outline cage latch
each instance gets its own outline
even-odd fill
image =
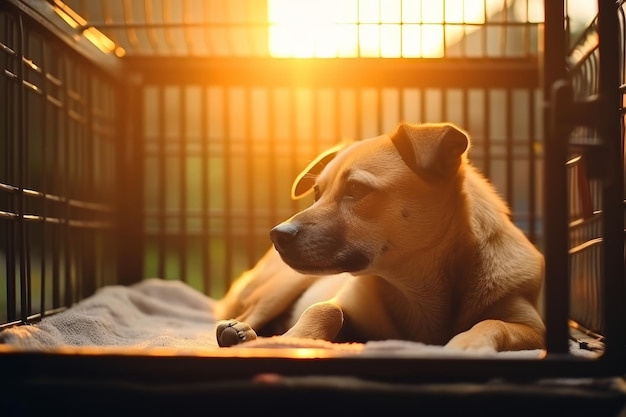
[[[558,80],[553,84],[551,94],[551,107],[552,113],[551,127],[553,132],[568,133],[577,126],[595,127],[601,124],[600,103],[600,97],[597,95],[591,95],[583,100],[574,100],[574,90],[572,84],[567,80]]]
[[[574,100],[574,86],[567,80],[558,80],[552,86],[550,101],[550,130],[552,137],[568,137],[575,128],[582,127],[595,129],[603,123],[606,115],[602,114],[601,98],[597,95],[591,95],[582,100]],[[600,142],[572,143],[570,148],[583,154],[586,162],[588,178],[598,178],[604,176],[605,167],[603,149]]]

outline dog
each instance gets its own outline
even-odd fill
[[[505,351],[543,348],[545,329],[538,307],[538,300],[544,274],[544,257],[512,221],[509,208],[492,185],[468,160],[470,141],[468,133],[451,123],[400,124],[391,133],[339,145],[321,155],[300,174],[293,186],[292,196],[296,198],[306,194],[303,190],[314,193],[314,203],[270,231],[273,246],[253,268],[243,273],[216,306],[218,344],[223,347],[236,345],[262,336],[281,335],[338,342],[398,339],[443,346],[450,349]]]

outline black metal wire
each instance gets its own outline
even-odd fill
[[[546,108],[544,114],[545,126],[544,130],[545,142],[544,198],[545,264],[545,294],[547,307],[545,316],[546,328],[546,345],[549,353],[563,354],[569,351],[568,340],[569,334],[567,322],[570,310],[568,297],[562,296],[569,293],[569,266],[567,252],[567,194],[564,186],[567,182],[565,167],[566,159],[567,133],[558,128],[551,123],[552,112],[556,111],[553,95],[553,87],[556,82],[565,78],[564,54],[565,50],[565,35],[563,31],[564,7],[563,2],[545,1],[545,36],[543,82],[544,103],[551,103],[551,109]]]
[[[24,218],[25,212],[25,195],[24,191],[26,178],[26,169],[28,165],[27,154],[27,145],[25,132],[28,121],[26,116],[27,112],[25,96],[25,87],[24,62],[26,58],[24,54],[26,37],[23,19],[20,17],[18,21],[18,36],[19,40],[18,44],[17,55],[20,62],[17,73],[19,85],[17,96],[17,106],[18,110],[16,135],[17,137],[17,155],[18,164],[16,183],[19,189],[16,204],[17,223],[16,244],[19,268],[20,310],[20,314],[22,322],[27,322],[27,318],[30,312],[30,306],[28,302],[31,290],[30,283],[28,256],[28,249],[26,222]]]

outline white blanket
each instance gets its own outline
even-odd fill
[[[0,344],[24,350],[42,350],[73,347],[127,348],[139,349],[164,348],[182,353],[209,354],[218,349],[215,336],[215,319],[213,315],[213,305],[215,301],[184,283],[177,281],[168,281],[152,278],[130,286],[110,286],[102,288],[93,295],[60,313],[46,317],[34,325],[16,326],[0,332]],[[489,356],[507,358],[539,358],[543,353],[540,349],[516,352],[462,352],[445,350],[440,346],[431,346],[420,343],[395,340],[376,341],[363,344],[355,343],[333,343],[309,339],[296,339],[277,336],[269,338],[261,338],[230,349],[253,348],[304,348],[327,349],[349,355],[400,356],[412,357],[433,356]],[[588,355],[592,353],[578,350],[577,353]]]

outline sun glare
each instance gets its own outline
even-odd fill
[[[460,39],[486,20],[485,5],[494,1],[475,0],[277,0],[268,0],[268,17],[270,25],[269,49],[273,57],[317,58],[332,57],[443,57],[445,45]]]

